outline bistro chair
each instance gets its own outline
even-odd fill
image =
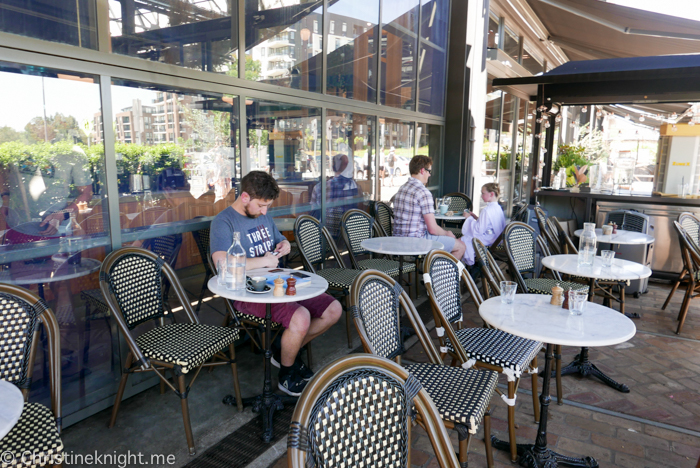
[[[371,466],[411,467],[412,419],[418,417],[427,433],[439,466],[447,468],[456,468],[460,466],[436,405],[417,378],[399,365],[382,357],[364,354],[353,354],[336,360],[317,373],[307,386],[298,401],[293,415],[288,437],[288,467],[295,468],[349,466]]]
[[[129,348],[108,427],[114,426],[123,394],[130,374],[141,372],[153,372],[180,398],[189,453],[195,455],[195,447],[190,421],[187,396],[202,367],[225,365],[231,366],[238,410],[242,412],[242,402],[236,362],[234,343],[239,337],[239,329],[200,324],[192,309],[187,294],[182,287],[172,267],[155,253],[141,248],[128,247],[113,251],[104,259],[100,272],[100,288]],[[164,323],[164,318],[170,313],[165,307],[162,292],[163,279],[169,280],[188,320],[187,323]],[[131,333],[139,324],[155,322],[155,327],[134,338]],[[177,388],[164,376],[167,369],[173,372],[173,381],[177,380]],[[188,384],[185,379],[187,374],[193,375]],[[227,348],[230,353],[227,357],[222,350]],[[220,358],[215,362],[208,362],[214,357]]]
[[[301,215],[296,219],[294,231],[300,253],[305,270],[323,277],[329,284],[329,292],[340,300],[346,313],[346,325],[348,348],[352,348],[350,316],[347,312],[347,298],[354,280],[362,272],[359,270],[346,268],[336,244],[325,227],[323,227],[317,219],[309,215]],[[334,268],[325,268],[326,263],[329,259],[326,254],[330,253],[338,266]]]
[[[700,245],[700,218],[694,214],[689,212],[685,212],[679,215],[678,222],[688,235],[690,239],[694,241],[696,245]],[[684,266],[679,275],[663,305],[661,310],[665,310],[676,291],[682,282],[687,285],[685,286],[689,288],[690,282],[689,273],[685,266],[685,260],[684,262]],[[696,282],[700,278],[695,278]],[[682,242],[678,244],[682,246]]]
[[[523,203],[518,205],[514,205],[513,208],[512,216],[510,217],[510,221],[514,221],[527,222],[527,217],[528,203]]]
[[[522,374],[529,374],[531,378],[535,422],[539,422],[538,377],[537,356],[544,343],[523,338],[492,328],[462,328],[463,316],[460,288],[463,281],[478,309],[483,304],[483,299],[470,275],[466,271],[465,266],[452,255],[443,251],[432,251],[426,257],[424,264],[424,279],[432,310],[442,358],[447,354],[451,357],[453,366],[459,364],[466,368],[475,367],[497,372],[506,376],[508,385],[507,394],[495,389],[508,406],[508,427],[510,442],[511,459],[515,461],[517,457],[515,426],[515,413],[516,393]]]
[[[405,369],[416,377],[433,400],[446,427],[457,431],[459,442],[459,461],[461,466],[467,466],[468,458],[467,452],[471,438],[477,432],[480,421],[484,421],[484,439],[488,466],[493,467],[490,434],[490,415],[489,404],[497,383],[497,373],[487,370],[481,371],[459,367],[451,367],[444,364],[412,302],[401,286],[389,276],[378,271],[367,270],[357,277],[353,284],[351,292],[351,309],[365,352],[393,360],[400,364],[404,350],[401,338],[400,307],[404,311],[416,333],[429,362],[404,365]]]
[[[378,258],[372,258],[372,253],[364,249],[361,245],[362,241],[371,238],[373,233],[378,233],[378,226],[373,218],[363,211],[357,209],[353,209],[346,212],[343,216],[341,223],[341,230],[343,239],[347,247],[353,268],[357,270],[366,270],[371,269],[381,271],[392,277],[399,278],[399,262],[395,260]],[[416,272],[416,264],[407,262],[403,264],[403,273]],[[370,259],[360,260],[357,258],[362,255],[369,255]],[[414,273],[414,282],[417,276]]]
[[[583,290],[588,291],[588,286],[562,280],[558,272],[552,271],[553,279],[545,278],[539,278],[535,276],[536,258],[536,250],[538,246],[541,253],[545,256],[551,255],[541,236],[536,236],[535,230],[529,225],[519,222],[512,222],[504,230],[504,240],[511,276],[515,279],[523,293],[542,294],[551,294],[551,289],[558,284],[562,289]],[[532,277],[524,278],[525,274]]]
[[[682,305],[677,318],[678,324],[676,334],[680,334],[688,313],[691,300],[700,296],[700,282],[698,279],[700,276],[700,249],[691,236],[682,226],[678,221],[674,221],[674,226],[677,230],[685,270],[687,271],[687,281],[688,283]]]
[[[210,278],[216,275],[216,271],[209,260],[209,256],[208,252],[210,241],[210,227],[191,232],[198,250],[205,272],[205,276],[201,287],[197,305],[195,309],[195,314],[199,315],[199,313],[204,296],[208,290],[207,285]]]
[[[465,209],[472,210],[472,201],[466,194],[458,192],[454,192],[444,195],[444,197],[450,197],[450,202],[448,207],[448,211],[452,211],[456,214],[462,214]],[[454,233],[456,238],[462,237],[462,232],[461,223],[452,223],[448,221],[445,221],[445,229]]]
[[[536,215],[537,221],[541,236],[546,243],[549,249],[553,254],[557,255],[562,253],[559,244],[556,240],[556,236],[554,232],[550,230],[550,226],[548,223],[548,218],[546,214],[542,208],[537,205],[534,209]]]
[[[2,461],[2,466],[61,466],[64,448],[60,437],[62,412],[61,405],[61,351],[59,325],[53,313],[44,300],[29,290],[18,286],[0,283],[0,366],[0,378],[15,385],[22,391],[24,402],[22,413],[17,423],[0,441],[0,454],[12,454],[17,464],[13,464],[5,455]],[[47,338],[48,346],[49,384],[51,409],[41,404],[28,401],[37,346],[41,346],[40,339],[40,330],[42,325]],[[26,464],[20,462],[24,456],[29,458]]]
[[[393,223],[394,215],[393,210],[387,203],[383,202],[376,202],[374,206],[375,215],[378,226],[382,236],[384,237],[393,236]]]

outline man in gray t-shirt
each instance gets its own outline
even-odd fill
[[[231,206],[219,213],[211,223],[210,234],[210,247],[214,264],[225,260],[227,250],[231,246],[234,232],[239,232],[242,245],[247,255],[246,270],[277,267],[280,258],[290,252],[290,244],[276,227],[267,210],[279,195],[277,183],[271,175],[262,171],[252,171],[241,179],[241,193]],[[327,293],[312,299],[271,305],[272,320],[281,324],[285,329],[281,338],[281,349],[273,349],[272,364],[280,368],[278,389],[294,396],[299,396],[314,373],[300,360],[299,349],[315,337],[323,333],[338,320],[342,312],[341,304]],[[265,318],[266,305],[234,300],[233,305],[239,312]]]

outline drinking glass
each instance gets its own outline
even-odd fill
[[[500,292],[501,302],[504,304],[512,304],[514,300],[515,292],[516,294],[517,285],[515,282],[509,281],[500,281]]]
[[[603,263],[603,268],[608,268],[612,267],[613,261],[615,255],[615,251],[607,250],[603,250],[602,252],[601,250],[601,255]]]
[[[439,197],[440,198],[436,198],[436,211],[438,211],[441,204],[443,204],[443,198]]]
[[[588,298],[588,292],[584,291],[572,291],[571,293],[569,302],[570,312],[573,315],[582,315],[586,303]]]
[[[226,264],[226,260],[219,260],[217,263],[217,284],[220,286],[225,287]]]

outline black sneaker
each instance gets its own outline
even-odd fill
[[[298,355],[295,361],[295,369],[303,380],[308,381],[313,377],[314,373],[309,367],[305,365],[305,364],[299,355]]]
[[[296,369],[290,372],[285,376],[280,376],[279,379],[278,388],[285,393],[289,395],[297,397],[301,395],[307,383],[307,381],[301,378]]]

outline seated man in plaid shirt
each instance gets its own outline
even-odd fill
[[[452,253],[456,258],[461,259],[466,249],[465,244],[460,240],[455,238],[453,233],[438,226],[434,215],[435,211],[433,197],[429,190],[425,187],[431,174],[432,166],[432,158],[422,155],[416,155],[409,163],[410,176],[407,182],[401,186],[394,199],[394,223],[393,232],[395,236],[424,238],[440,242],[444,245],[444,250]]]

